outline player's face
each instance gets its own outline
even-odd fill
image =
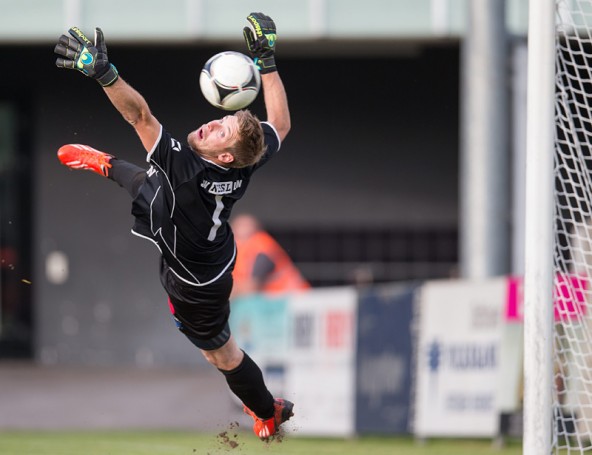
[[[238,119],[233,115],[229,115],[218,120],[214,120],[199,127],[188,135],[188,144],[195,150],[202,155],[211,156],[215,156],[234,144],[238,137]]]

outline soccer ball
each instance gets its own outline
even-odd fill
[[[261,82],[259,71],[251,59],[245,55],[238,52],[226,51],[215,55],[208,60],[201,71],[199,82],[201,90],[206,100],[216,107],[226,110],[240,110],[253,102],[259,93]]]

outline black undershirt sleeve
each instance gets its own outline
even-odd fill
[[[261,283],[265,282],[266,278],[275,270],[275,265],[271,258],[267,255],[263,253],[259,253],[256,257],[253,267],[252,274],[252,278]]]

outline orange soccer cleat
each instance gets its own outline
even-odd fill
[[[292,402],[277,397],[274,402],[274,416],[265,420],[261,419],[254,414],[248,407],[244,406],[243,411],[254,419],[254,424],[253,429],[255,434],[262,440],[267,441],[271,437],[278,433],[280,425],[288,420],[294,415],[292,410],[294,406]]]
[[[62,164],[72,169],[82,169],[92,171],[104,177],[108,177],[108,169],[112,167],[110,160],[115,157],[95,149],[86,145],[78,144],[69,144],[61,147],[58,151],[58,158]]]

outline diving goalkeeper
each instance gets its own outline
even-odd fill
[[[260,71],[267,119],[261,123],[248,109],[203,124],[187,135],[186,145],[169,134],[151,112],[145,99],[122,78],[115,67],[109,62],[103,32],[96,27],[94,44],[76,27],[61,36],[55,48],[58,68],[74,69],[99,82],[112,104],[136,131],[147,153],[148,170],[122,160],[86,145],[70,144],[59,148],[58,159],[71,169],[87,169],[116,182],[132,196],[132,213],[135,218],[132,233],[155,244],[161,253],[160,280],[167,294],[170,308],[178,328],[225,377],[229,388],[243,402],[245,412],[254,418],[254,434],[265,440],[276,434],[280,425],[292,416],[293,403],[280,398],[274,398],[266,386],[260,369],[250,357],[239,348],[231,333],[228,322],[230,310],[229,298],[233,284],[232,275],[236,254],[235,242],[228,221],[233,205],[244,195],[252,175],[277,153],[291,126],[286,93],[275,64],[276,29],[273,19],[261,13],[250,13],[243,34],[249,51]]]

